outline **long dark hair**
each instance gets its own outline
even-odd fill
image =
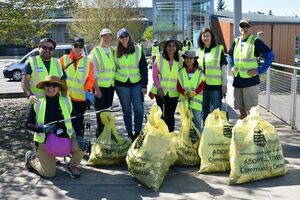
[[[207,28],[203,28],[200,33],[199,37],[198,38],[198,45],[200,49],[204,49],[205,47],[205,45],[203,41],[202,40],[202,35],[207,32],[209,32],[211,35],[211,46],[210,46],[211,48],[216,47],[216,41],[215,36],[211,29]]]
[[[168,54],[166,50],[167,45],[171,42],[174,42],[176,46],[176,52],[174,54],[174,59],[177,63],[179,60],[179,54],[178,50],[179,52],[179,48],[176,43],[177,42],[175,42],[171,40],[171,41],[166,42],[166,45],[165,43],[164,48],[162,53],[162,57],[169,61],[170,59]]]
[[[130,54],[135,52],[134,42],[132,40],[130,36],[129,35],[128,47],[126,48],[122,45],[120,41],[118,41],[117,50],[117,58],[119,58],[123,56],[125,54]]]

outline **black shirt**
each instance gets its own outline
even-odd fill
[[[221,90],[222,85],[207,85],[205,82],[204,86],[204,90]],[[221,53],[220,64],[220,69],[223,65],[227,65],[228,63],[223,49]],[[203,63],[201,63],[203,67],[203,72],[205,75],[205,67],[206,69],[205,59],[203,59]],[[204,54],[206,53],[210,53],[210,52],[212,48],[205,48],[204,50]]]
[[[256,85],[260,83],[259,75],[248,78],[241,78],[238,73],[237,77],[234,77],[233,86],[233,87],[240,88],[248,87]],[[261,57],[265,55],[270,51],[271,51],[271,49],[263,43],[263,41],[259,39],[255,39],[254,44],[254,56],[257,57]],[[235,43],[235,39],[229,51],[229,54],[232,58],[234,61],[233,50],[234,52]],[[242,41],[245,42],[247,41],[249,37]]]
[[[148,69],[147,67],[148,65],[144,54],[142,50],[141,60],[140,58],[139,65],[139,69],[141,77],[141,79],[140,81],[136,83],[132,83],[128,77],[128,80],[125,82],[126,83],[115,80],[115,85],[120,86],[126,87],[130,87],[141,83],[142,84],[142,88],[147,88],[148,80]]]
[[[62,120],[64,119],[62,112],[62,110],[59,104],[59,96],[51,97],[46,96],[46,105],[44,125],[45,124],[55,121]],[[26,126],[29,130],[36,132],[43,132],[43,125],[38,125],[36,122],[36,113],[32,104],[28,108],[28,113],[27,117]],[[73,128],[77,136],[82,136],[83,134],[81,131],[77,118],[73,119],[72,118],[72,122]],[[57,128],[61,128],[64,132],[61,136],[67,137],[66,127],[64,122],[61,122],[56,124]],[[70,116],[75,116],[74,108]]]

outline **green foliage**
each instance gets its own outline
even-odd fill
[[[76,1],[66,0],[25,0],[7,0],[0,3],[0,33],[1,37],[0,39],[0,43],[5,44],[25,45],[30,46],[34,46],[39,38],[45,36],[49,30],[52,25],[51,19],[53,18],[53,12],[59,8],[70,9],[74,9],[77,5]]]
[[[145,30],[143,34],[143,39],[148,40],[152,40],[153,38],[153,26],[148,26]]]
[[[75,21],[67,26],[72,36],[77,36],[84,37],[86,43],[92,46],[96,46],[99,42],[99,33],[101,29],[106,28],[110,29],[113,33],[114,38],[115,40],[117,31],[121,28],[127,28],[129,31],[132,38],[136,40],[142,36],[143,23],[140,16],[138,11],[135,9],[138,4],[138,0],[82,0],[80,7],[72,14]],[[116,40],[112,41],[116,43]]]

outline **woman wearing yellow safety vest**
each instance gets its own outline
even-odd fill
[[[35,132],[33,140],[35,141],[36,147],[36,155],[31,151],[27,151],[25,157],[26,168],[29,170],[34,170],[43,177],[51,177],[55,176],[56,170],[56,162],[55,157],[48,151],[46,146],[51,134],[56,136],[59,138],[71,138],[71,143],[69,151],[72,156],[69,164],[67,167],[67,171],[72,178],[80,178],[80,172],[76,169],[84,155],[84,151],[81,150],[78,143],[82,142],[82,138],[75,136],[81,133],[79,125],[76,118],[71,121],[70,117],[74,116],[71,100],[69,97],[60,96],[60,91],[67,91],[67,86],[56,76],[46,76],[45,80],[37,83],[36,87],[44,90],[46,96],[40,99],[38,103],[30,106],[26,124],[28,129]],[[57,142],[56,147],[61,147],[61,143]],[[58,122],[58,120],[66,120],[63,122]],[[48,124],[52,122],[56,122],[49,126]]]
[[[139,135],[142,128],[142,126],[144,111],[143,99],[145,94],[147,93],[148,75],[147,62],[143,52],[140,47],[135,45],[131,38],[127,29],[123,28],[117,32],[118,42],[117,46],[115,50],[116,71],[115,80],[115,86],[116,92],[119,98],[124,116],[124,120],[127,132],[129,137],[133,140]],[[133,135],[132,130],[132,107],[134,114],[134,127],[135,135]]]
[[[205,77],[205,82],[203,94],[203,123],[204,123],[209,113],[213,110],[217,108],[221,109],[223,96],[227,93],[227,74],[226,69],[227,61],[224,52],[224,47],[221,45],[217,45],[216,42],[215,37],[211,29],[205,28],[201,30],[198,40],[198,44],[199,48],[197,52],[199,65],[202,69],[204,73]]]
[[[175,39],[168,39],[160,44],[160,49],[163,49],[162,54],[157,57],[155,62],[153,66],[153,85],[151,91],[149,95],[152,100],[155,94],[156,103],[161,109],[163,113],[162,118],[166,123],[170,132],[174,132],[175,121],[174,116],[178,100],[179,94],[176,87],[177,83],[179,69],[182,67],[182,60],[179,56],[178,50],[181,50],[182,46],[181,42],[180,42]]]
[[[200,132],[202,131],[202,123],[201,125],[202,117],[202,105],[203,97],[202,93],[204,86],[204,82],[205,78],[201,68],[199,66],[197,61],[198,57],[197,58],[195,51],[187,50],[182,56],[184,59],[183,67],[179,70],[179,74],[177,86],[178,92],[179,90],[181,100],[191,109],[193,116],[193,121],[195,125]]]
[[[113,35],[110,29],[105,28],[101,30],[99,35],[100,39],[100,45],[94,48],[89,55],[92,59],[94,68],[95,76],[95,86],[96,84],[95,93],[95,101],[94,106],[97,111],[108,108],[112,106],[115,88],[115,76],[116,66],[113,53],[113,49],[110,47]],[[98,113],[96,114],[97,122],[97,129],[95,134],[97,138],[102,133],[104,126],[100,119],[100,114]]]

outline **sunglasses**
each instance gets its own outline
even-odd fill
[[[74,44],[73,47],[76,48],[81,48],[81,49],[85,46],[82,44]]]
[[[249,28],[251,26],[247,24],[241,24],[240,27],[243,28]]]
[[[54,49],[54,47],[52,47],[42,46],[41,48],[46,51],[46,50],[53,51]]]
[[[48,83],[50,82],[46,83],[45,82],[44,87],[49,87],[56,88],[61,86],[57,83]]]
[[[129,37],[129,35],[125,34],[123,36],[122,34],[119,38],[121,39]]]

